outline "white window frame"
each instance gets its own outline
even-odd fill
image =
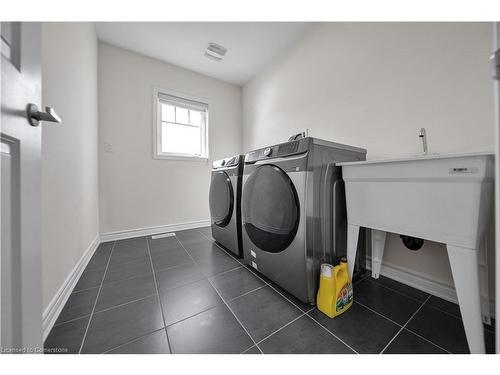
[[[208,161],[210,157],[210,146],[209,115],[210,102],[205,98],[195,97],[195,96],[177,92],[176,91],[154,87],[153,92],[153,159],[175,160],[194,161]],[[184,100],[189,108],[189,102],[194,102],[195,106],[206,110],[205,122],[204,126],[206,155],[193,155],[178,153],[161,152],[161,129],[162,121],[160,100],[174,105],[178,104],[182,106]],[[169,97],[161,100],[161,96]]]

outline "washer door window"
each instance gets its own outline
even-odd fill
[[[218,226],[225,227],[230,221],[234,205],[234,194],[231,181],[228,175],[224,171],[219,171],[212,174],[209,196],[209,203],[212,222]]]
[[[263,165],[255,170],[248,178],[244,186],[242,199],[243,221],[244,227],[251,241],[260,249],[267,252],[277,253],[287,248],[293,240],[297,232],[300,215],[299,203],[296,191],[290,178],[284,171],[274,165]]]

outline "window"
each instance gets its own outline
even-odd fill
[[[154,123],[155,129],[155,153],[153,157],[163,159],[195,159],[204,160],[208,159],[208,104],[201,101],[195,98],[177,94],[173,94],[162,90],[155,90],[155,119]]]

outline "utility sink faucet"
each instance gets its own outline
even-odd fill
[[[423,151],[423,155],[427,155],[428,153],[427,138],[426,134],[426,130],[425,128],[421,128],[418,136],[422,139]]]

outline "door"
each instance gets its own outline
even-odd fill
[[[493,23],[493,51],[492,60],[493,64],[494,92],[495,126],[496,139],[495,141],[496,153],[495,176],[495,221],[496,253],[495,260],[496,264],[494,268],[496,271],[496,291],[495,300],[497,301],[495,305],[495,311],[497,319],[500,315],[500,244],[500,23]],[[500,354],[500,325],[496,324],[496,352]]]
[[[277,253],[286,249],[293,240],[297,232],[300,218],[300,211],[299,202],[296,190],[289,176],[283,170],[276,166],[267,164],[258,167],[248,177],[244,185],[242,197],[242,214],[243,226],[249,238],[259,249],[271,253]]]
[[[212,172],[212,176],[209,195],[209,204],[212,222],[219,227],[224,227],[228,225],[231,219],[234,207],[234,193],[230,177],[223,171]]]
[[[26,110],[29,103],[36,104],[39,108],[41,99],[41,64],[40,60],[41,38],[41,25],[36,23],[23,23],[3,22],[1,26],[1,151],[1,235],[0,300],[1,304],[0,327],[1,347],[10,352],[39,352],[42,348],[42,289],[41,266],[41,196],[40,192],[41,184],[41,130],[39,126],[31,126],[27,119]]]

